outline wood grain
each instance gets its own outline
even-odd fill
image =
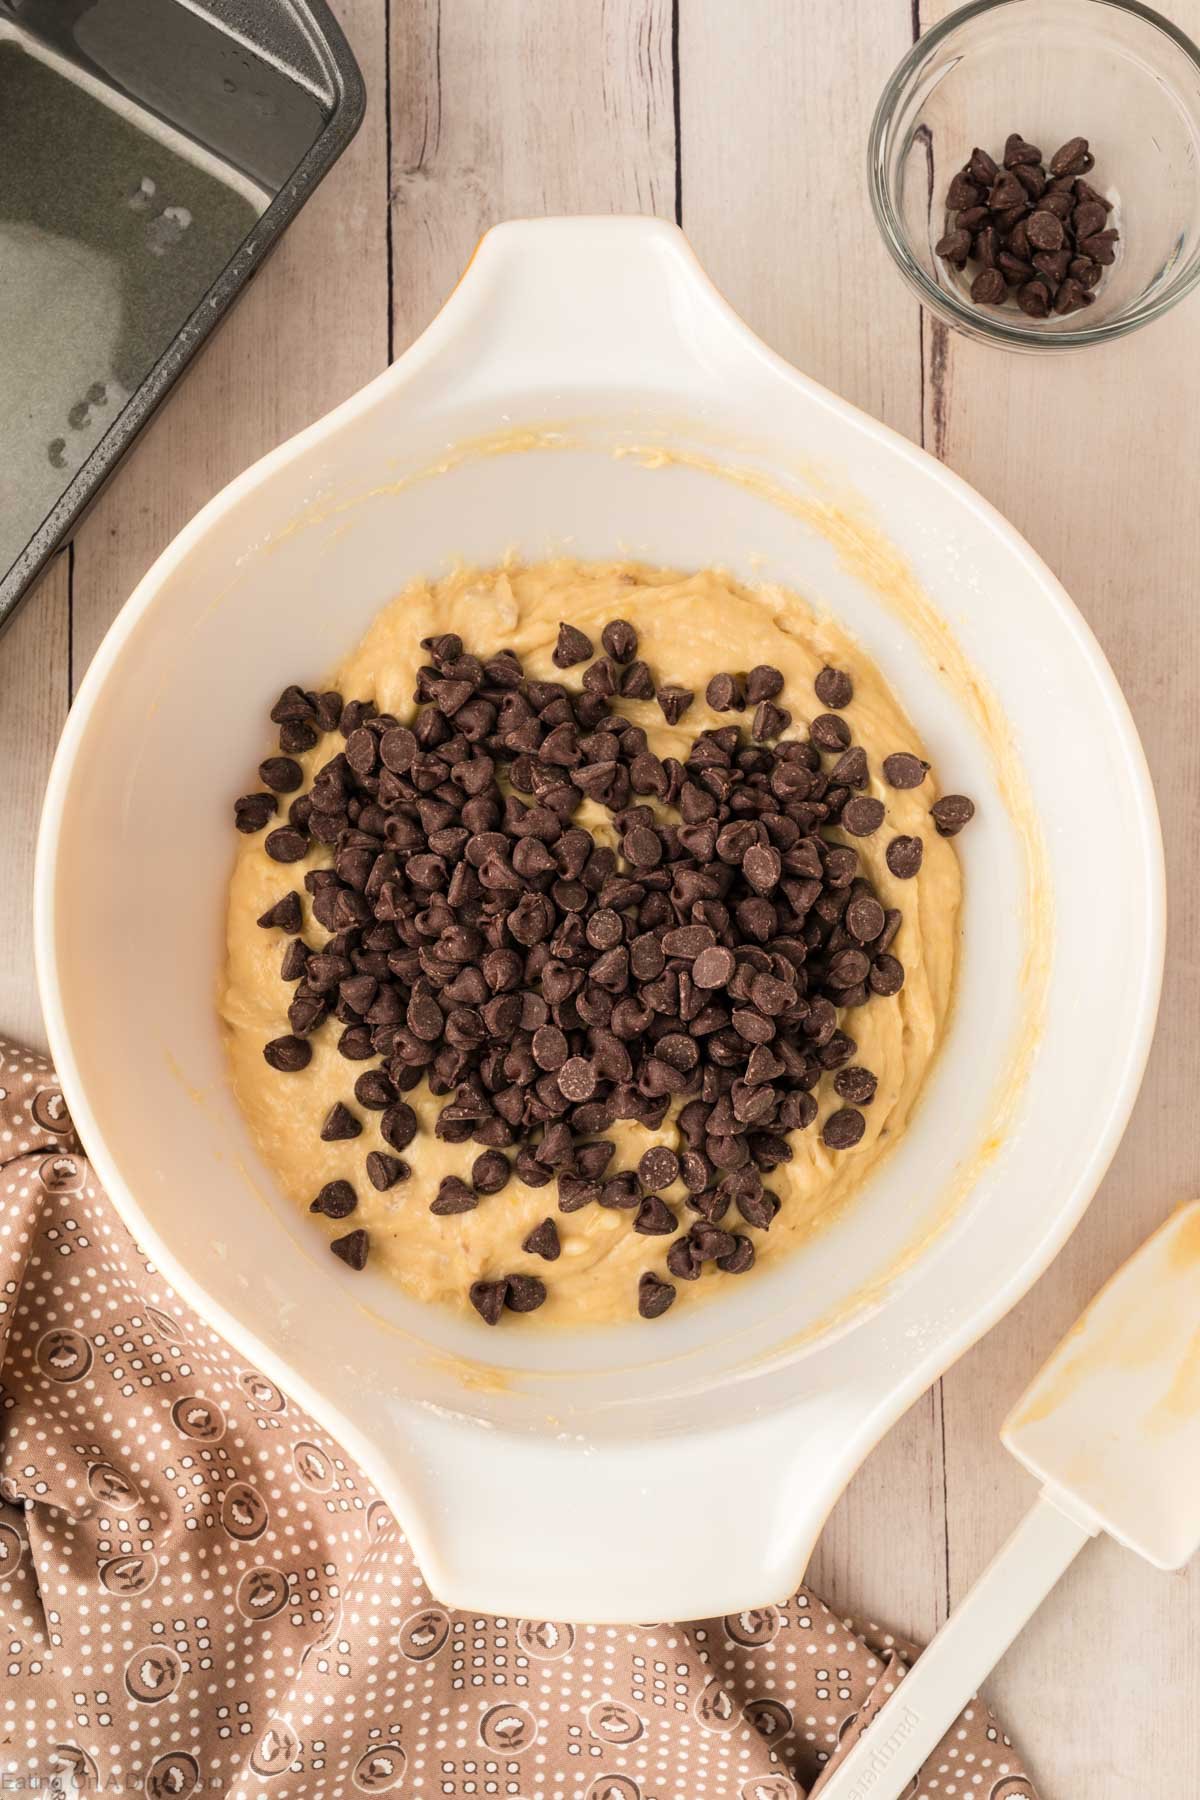
[[[4,905],[0,909],[0,1019],[3,1031],[44,1049],[45,1037],[33,974],[33,919],[32,888],[35,840],[45,783],[68,706],[69,636],[69,554],[64,552],[50,565],[26,605],[0,641],[0,805],[0,864]]]
[[[398,247],[393,292],[396,352],[423,329],[453,287],[484,230],[501,219],[559,213],[632,212],[674,217],[675,151],[670,0],[610,0],[565,11],[557,0],[418,0],[392,9],[391,103],[393,239]]]
[[[1127,696],[1147,751],[1165,830],[1171,910],[1166,980],[1156,1046],[1131,1126],[1094,1204],[1058,1261],[1012,1315],[946,1377],[944,1390],[949,1581],[952,1599],[962,1594],[1029,1499],[1031,1483],[1000,1449],[994,1435],[1008,1406],[1098,1286],[1174,1205],[1200,1192],[1196,1135],[1184,1127],[1200,1081],[1200,914],[1191,826],[1200,815],[1200,616],[1194,599],[1200,523],[1194,497],[1200,426],[1194,399],[1196,312],[1186,303],[1163,321],[1115,344],[1056,359],[1008,356],[926,324],[926,441],[1005,513],[1059,575],[1105,649]],[[1200,1661],[1200,1570],[1165,1578],[1107,1543],[1090,1550],[988,1686],[1013,1723],[1048,1795],[1123,1800],[1149,1775],[1180,1795],[1200,1790],[1200,1723],[1194,1697]],[[1186,32],[1200,32],[1200,0],[1178,0],[1171,15]],[[923,27],[952,8],[942,0],[922,0]],[[1129,1705],[1138,1689],[1154,1695],[1153,1704]]]
[[[751,326],[805,372],[914,439],[921,431],[919,308],[896,276],[872,219],[866,179],[866,141],[875,102],[894,66],[912,43],[908,5],[862,1],[832,11],[826,0],[686,0],[679,13],[682,223],[708,273]]]
[[[358,138],[105,496],[0,647],[0,830],[7,905],[0,914],[0,1026],[41,1040],[30,953],[29,881],[40,794],[71,691],[121,601],[191,513],[248,462],[359,386],[422,330],[458,277],[481,231],[504,216],[630,210],[681,218],[709,272],[755,329],[809,373],[936,452],[999,505],[1058,572],[1095,630],[1124,685],[1148,751],[1167,833],[1172,912],[1169,970],[1157,1047],[1134,1121],[1094,1207],[1053,1269],[1006,1321],[905,1417],[865,1466],[832,1516],[813,1563],[813,1583],[842,1609],[863,1608],[901,1630],[929,1633],[980,1568],[1028,1499],[1029,1483],[999,1448],[995,1431],[1008,1404],[1098,1284],[1169,1206],[1200,1191],[1200,1153],[1191,1126],[1200,1074],[1200,915],[1192,843],[1200,805],[1200,616],[1194,597],[1200,522],[1192,491],[1200,455],[1198,302],[1121,344],[1073,358],[1033,361],[982,348],[924,322],[876,237],[862,172],[866,130],[878,91],[912,38],[915,0],[679,0],[520,0],[338,0],[370,89],[369,115]],[[1150,1789],[1184,1799],[1200,1791],[1200,1572],[1162,1578],[1108,1545],[1091,1549],[988,1685],[1038,1772],[1045,1800],[1127,1800]],[[1176,22],[1200,34],[1200,0],[1175,0]],[[916,0],[921,28],[948,10],[949,0]]]

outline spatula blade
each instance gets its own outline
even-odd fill
[[[1004,1423],[1002,1441],[1047,1487],[1082,1505],[1112,1536],[1162,1569],[1179,1568],[1200,1548],[1200,1201],[1179,1209],[1115,1275],[1060,1344]]]

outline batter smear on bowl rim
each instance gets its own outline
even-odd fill
[[[415,1297],[473,1308],[489,1325],[515,1313],[579,1325],[658,1316],[794,1249],[853,1194],[904,1129],[947,1025],[958,946],[961,870],[952,839],[974,812],[965,796],[939,794],[915,732],[877,670],[838,626],[780,587],[749,588],[718,571],[683,574],[630,563],[583,564],[563,559],[417,581],[384,610],[324,693],[288,686],[271,711],[280,741],[234,809],[242,839],[230,885],[222,1011],[236,1095],[267,1163],[350,1268],[381,1267]]]

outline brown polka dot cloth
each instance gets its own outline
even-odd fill
[[[184,1306],[131,1240],[82,1158],[52,1073],[41,1059],[0,1041],[0,1611],[5,1677],[0,1685],[0,1792],[128,1792],[165,1800],[211,1791],[239,1800],[378,1794],[542,1800],[802,1800],[895,1684],[911,1651],[892,1637],[837,1617],[807,1589],[776,1606],[686,1625],[606,1627],[452,1614],[433,1601],[394,1519],[336,1443]],[[978,1703],[946,1738],[908,1795],[930,1800],[1035,1800],[1008,1737]]]

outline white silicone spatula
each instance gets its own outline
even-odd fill
[[[1001,1441],[1043,1484],[1040,1498],[839,1766],[816,1791],[825,1800],[896,1800],[1083,1545],[1102,1529],[1161,1569],[1178,1569],[1200,1546],[1200,1201],[1180,1209],[1115,1275],[1064,1339],[1008,1417]]]

